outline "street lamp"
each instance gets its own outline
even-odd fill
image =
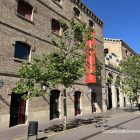
[[[90,95],[92,92],[92,88],[90,88],[89,91]]]
[[[1,88],[4,84],[4,82],[1,78],[0,80],[0,86]]]

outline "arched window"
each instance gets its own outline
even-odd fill
[[[78,8],[74,7],[74,13],[75,17],[80,18],[80,10]]]
[[[107,84],[110,88],[110,86],[113,82],[113,75],[110,73],[108,73],[107,80]]]
[[[29,4],[26,2],[19,0],[18,3],[17,11],[18,15],[19,15],[26,18],[26,19],[31,20],[32,20],[32,16],[33,12],[31,11],[33,11],[33,7]]]
[[[30,46],[28,44],[18,41],[16,41],[15,47],[14,58],[22,59],[25,60],[29,60],[30,50]]]
[[[59,105],[60,91],[58,90],[51,90],[50,94],[51,92],[50,97],[50,120],[57,118],[59,118],[60,114],[59,109]]]
[[[51,28],[52,32],[58,35],[61,35],[61,30],[59,21],[55,19],[52,19]]]
[[[128,52],[129,51],[125,50],[126,56],[128,56]]]
[[[92,20],[89,20],[89,27],[94,30],[95,28],[95,26]]]
[[[80,109],[81,103],[80,101],[81,97],[81,92],[79,91],[75,91],[74,98],[74,102],[75,112],[75,116],[79,115],[80,113],[81,115],[81,107]]]

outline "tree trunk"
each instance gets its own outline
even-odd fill
[[[67,118],[67,110],[66,97],[66,89],[64,87],[63,94],[63,98],[64,112],[64,119],[63,130],[66,130]]]

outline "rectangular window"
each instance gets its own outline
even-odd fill
[[[17,41],[15,47],[14,59],[15,58],[26,60],[29,60],[30,48],[30,46],[25,43]]]

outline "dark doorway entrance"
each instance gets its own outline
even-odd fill
[[[96,112],[95,104],[96,100],[96,94],[97,93],[93,92],[91,94],[91,103],[92,109],[92,113]]]
[[[59,118],[59,101],[60,91],[58,90],[53,90],[51,91],[50,100],[50,120],[57,118]]]
[[[11,98],[10,113],[10,127],[20,124],[24,124],[25,122],[25,116],[26,102],[22,97],[22,95],[13,93],[11,94]]]
[[[126,98],[124,96],[124,107],[126,107]]]
[[[111,109],[112,107],[112,92],[110,87],[108,87],[108,109]]]
[[[74,102],[75,112],[75,116],[78,116],[76,115],[81,114],[80,103],[81,92],[80,91],[76,91],[74,95]]]
[[[120,101],[119,96],[120,92],[119,94],[119,89],[117,87],[117,107],[120,107]]]

